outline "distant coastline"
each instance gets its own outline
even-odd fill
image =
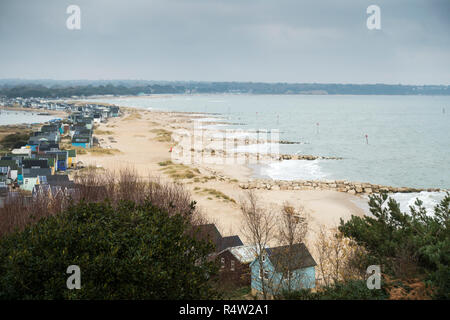
[[[32,108],[17,107],[7,106],[1,106],[0,104],[0,110],[11,111],[29,112],[33,113],[37,113],[37,115],[39,115],[38,112],[46,113],[50,115],[54,115],[65,116],[67,113],[63,111],[53,110],[43,110]]]
[[[0,80],[0,95],[9,98],[26,98],[35,97],[56,99],[61,98],[88,97],[103,95],[128,96],[155,94],[219,94],[223,93],[232,94],[274,94],[289,95],[293,94],[334,95],[450,95],[450,85],[412,85],[390,84],[351,84],[329,83],[273,83],[251,82],[216,82],[186,81],[136,81],[132,80],[72,81],[32,80],[7,80]]]

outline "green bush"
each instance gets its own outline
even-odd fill
[[[217,267],[206,259],[207,255],[213,251],[212,245],[195,239],[188,235],[191,227],[186,218],[178,214],[171,215],[147,202],[140,205],[128,201],[124,201],[113,207],[109,202],[95,203],[80,203],[57,215],[44,218],[34,225],[26,227],[23,231],[10,234],[0,238],[0,299],[201,299],[214,297],[214,293],[208,277],[217,273]],[[69,276],[66,272],[69,265],[78,265],[81,270],[81,289],[67,290],[66,282]]]
[[[6,149],[10,149],[19,148],[27,144],[30,137],[30,133],[17,133],[19,132],[15,133],[9,134],[3,137],[0,141],[0,145],[1,145]]]
[[[369,202],[370,210],[374,217],[353,217],[345,223],[341,220],[340,231],[346,236],[355,240],[368,251],[368,260],[383,266],[383,272],[398,278],[421,278],[436,289],[434,298],[449,299],[450,297],[450,203],[450,196],[448,192],[441,203],[435,207],[432,214],[426,211],[420,200],[416,200],[415,206],[410,207],[410,214],[401,212],[397,202],[385,194],[371,196]]]
[[[383,289],[377,289],[369,290],[365,280],[351,280],[346,282],[340,283],[327,287],[321,288],[320,291],[313,292],[309,289],[306,289],[295,292],[287,293],[282,294],[282,298],[292,300],[379,300],[386,299],[389,297]]]

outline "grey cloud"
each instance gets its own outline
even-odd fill
[[[433,0],[370,0],[332,0],[310,1],[288,0],[141,0],[117,1],[99,0],[41,1],[5,0],[0,3],[0,78],[107,79],[200,80],[236,81],[327,82],[362,83],[450,84],[450,26],[448,16],[450,9],[449,1]],[[66,7],[71,4],[80,5],[82,13],[82,29],[78,31],[66,30]],[[381,7],[382,31],[369,31],[366,27],[366,7],[374,3]]]

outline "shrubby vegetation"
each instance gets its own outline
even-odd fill
[[[346,222],[341,221],[338,231],[332,235],[320,233],[317,245],[318,255],[317,260],[319,277],[323,280],[322,286],[315,291],[305,290],[298,292],[285,292],[277,298],[315,300],[324,299],[449,299],[450,287],[450,235],[449,231],[450,197],[449,193],[435,208],[433,212],[427,212],[419,199],[408,213],[401,212],[397,202],[385,194],[370,196],[369,205],[372,216],[358,217],[354,216]],[[365,278],[366,267],[370,265],[381,265],[382,281],[380,290],[368,290]]]
[[[132,201],[139,204],[149,201],[157,207],[165,210],[170,214],[180,213],[194,225],[200,224],[205,222],[201,215],[195,207],[188,192],[180,184],[170,183],[163,183],[152,177],[145,179],[141,177],[133,170],[123,170],[117,173],[100,170],[95,167],[88,167],[83,170],[79,170],[74,177],[75,190],[69,194],[60,193],[51,197],[44,195],[33,198],[28,198],[19,194],[0,208],[0,236],[22,230],[27,226],[35,223],[41,219],[61,212],[68,208],[72,203],[76,204],[81,201],[90,202],[101,202],[107,199],[114,205],[118,204],[121,200]]]
[[[22,132],[18,132],[14,133],[11,133],[4,136],[0,138],[0,146],[4,149],[8,150],[16,148],[20,148],[22,146],[27,144],[30,137],[30,133]]]
[[[346,282],[339,282],[324,288],[316,292],[312,292],[311,290],[303,290],[295,292],[284,292],[281,298],[291,300],[380,300],[387,299],[389,296],[384,289],[378,290],[369,290],[365,280],[350,280]]]
[[[436,206],[433,213],[427,213],[421,201],[417,199],[414,207],[410,207],[410,213],[402,213],[397,202],[385,194],[370,196],[369,206],[373,217],[353,217],[345,223],[342,220],[339,229],[344,235],[352,239],[365,248],[367,252],[366,256],[368,264],[377,264],[382,266],[382,271],[392,283],[397,282],[397,286],[401,287],[403,283],[422,282],[433,290],[433,298],[450,299],[450,233],[449,229],[450,205],[450,198],[449,194]],[[407,294],[410,290],[406,288],[403,292]]]
[[[217,297],[211,280],[217,271],[217,266],[206,259],[213,250],[212,244],[195,239],[196,227],[202,220],[188,194],[178,185],[161,183],[155,179],[143,180],[131,171],[123,171],[117,176],[90,171],[77,178],[78,190],[67,200],[68,196],[59,198],[38,197],[28,201],[20,197],[7,203],[0,211],[0,299],[201,299]],[[78,265],[81,270],[81,290],[67,290],[66,281],[69,276],[66,272],[69,265]]]
[[[211,244],[196,240],[187,233],[191,226],[181,214],[171,215],[147,202],[139,205],[131,201],[124,201],[113,207],[110,202],[96,203],[80,203],[59,214],[42,219],[37,224],[27,227],[22,231],[3,237],[0,241],[0,298],[7,299],[202,299],[214,297],[214,293],[208,280],[209,276],[217,270],[212,262],[206,261],[206,257],[213,249]],[[71,264],[80,266],[82,288],[78,290],[68,290],[66,286],[67,275],[66,270]]]
[[[69,195],[29,198],[19,195],[0,209],[0,299],[208,299],[220,297],[212,280],[218,271],[217,266],[206,258],[213,249],[210,244],[196,240],[193,236],[197,225],[205,223],[186,191],[178,184],[166,184],[152,178],[142,179],[133,171],[123,171],[116,175],[103,171],[85,170],[75,177],[77,190]],[[432,213],[426,211],[420,201],[407,213],[401,212],[398,203],[383,194],[370,196],[369,206],[373,216],[353,217],[346,222],[342,221],[336,233],[319,235],[318,273],[324,284],[313,292],[308,290],[285,292],[276,298],[293,299],[426,299],[431,298],[448,299],[450,290],[450,236],[449,232],[450,194],[445,197]],[[269,216],[262,214],[256,206],[246,207],[251,221],[264,236],[275,227]],[[366,285],[365,272],[368,265],[380,265],[383,276],[381,290],[369,290]],[[82,290],[68,290],[66,286],[68,265],[77,265],[81,267]],[[305,232],[301,227],[298,231],[287,233],[283,241],[287,244],[301,242]],[[286,218],[293,218],[292,208],[285,206]],[[264,244],[267,236],[258,240]],[[287,219],[288,226],[295,220]]]

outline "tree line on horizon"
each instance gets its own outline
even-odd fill
[[[422,86],[408,85],[368,84],[330,84],[308,83],[275,83],[229,82],[164,82],[156,83],[152,81],[111,81],[107,82],[101,81],[83,82],[59,81],[14,81],[0,81],[0,95],[9,98],[21,97],[26,98],[36,97],[43,98],[62,98],[76,96],[111,95],[169,94],[200,93],[206,94],[221,93],[273,94],[337,94],[360,95],[450,95],[450,86],[440,85],[426,85]]]

